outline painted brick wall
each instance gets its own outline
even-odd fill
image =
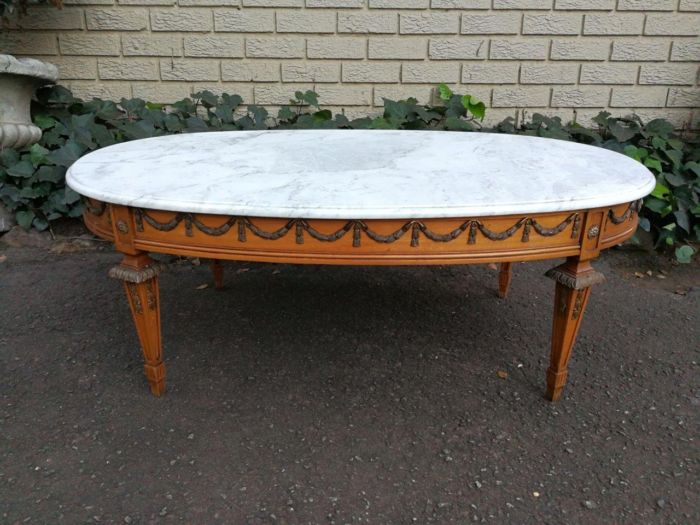
[[[436,83],[443,82],[482,98],[490,108],[490,122],[516,114],[539,112],[571,118],[575,107],[582,123],[605,107],[615,115],[635,112],[646,118],[664,116],[681,125],[699,126],[700,0],[65,0],[65,9],[36,8],[0,35],[0,48],[5,52],[38,58],[58,64],[64,84],[83,97],[98,96],[111,99],[134,96],[161,102],[174,101],[200,89],[241,94],[246,102],[272,106],[286,103],[294,90],[313,88],[321,95],[321,102],[354,116],[376,111],[383,98],[414,96],[424,103],[432,99]]]

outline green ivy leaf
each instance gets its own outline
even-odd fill
[[[28,160],[23,160],[12,166],[7,169],[7,173],[12,176],[20,178],[27,178],[31,177],[34,173],[35,169],[32,163]]]
[[[615,120],[610,124],[609,129],[611,134],[620,142],[626,142],[633,138],[637,134],[639,130],[638,126],[635,124],[630,124],[626,126],[619,121]]]
[[[652,196],[661,199],[665,199],[665,197],[671,193],[668,187],[661,183],[658,180],[654,189],[651,193]]]
[[[69,167],[82,155],[86,148],[71,140],[69,140],[61,148],[52,151],[47,155],[47,159],[54,164],[65,167]]]
[[[675,253],[676,259],[679,263],[686,264],[690,263],[695,252],[695,251],[690,245],[684,245],[676,248]]]
[[[655,170],[656,172],[660,172],[664,170],[661,163],[658,159],[649,157],[644,161],[644,165],[649,168]]]
[[[690,219],[689,214],[684,210],[680,209],[673,212],[674,216],[676,220],[676,224],[684,230],[689,233],[691,232]]]
[[[284,121],[291,121],[295,117],[295,113],[293,112],[289,106],[282,106],[278,111],[278,119]]]
[[[34,124],[40,128],[40,129],[45,130],[52,128],[56,124],[56,120],[47,115],[41,114],[37,114],[33,119]]]
[[[452,98],[453,94],[452,90],[446,85],[446,84],[442,83],[438,85],[438,91],[440,99],[446,102],[450,100]]]
[[[47,155],[49,152],[49,150],[38,144],[34,144],[29,148],[30,154],[30,160],[34,167],[37,167],[47,161]]]
[[[30,210],[22,210],[24,211],[19,211],[15,214],[15,218],[18,225],[25,229],[29,229],[30,228],[35,217],[35,213]]]

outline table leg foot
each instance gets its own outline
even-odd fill
[[[163,362],[163,357],[161,340],[160,309],[158,278],[161,266],[145,254],[130,255],[126,254],[121,264],[113,268],[110,272],[111,277],[122,280],[145,361],[144,368],[146,377],[153,395],[160,396],[165,392],[165,366]]]
[[[223,266],[220,260],[214,259],[211,261],[211,265],[214,281],[214,285],[215,289],[219,290],[223,289],[224,285],[223,279],[224,273]]]
[[[506,298],[508,293],[510,284],[512,279],[512,263],[508,262],[500,263],[500,268],[498,280],[499,287],[498,294],[500,298]]]
[[[570,258],[562,265],[547,272],[547,276],[553,278],[556,282],[552,333],[550,363],[547,373],[546,396],[550,401],[557,401],[560,397],[567,380],[569,359],[576,339],[589,297],[591,286],[604,281],[604,276],[593,269],[588,261],[581,261],[577,258]]]

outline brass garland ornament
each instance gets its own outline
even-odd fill
[[[522,229],[521,242],[529,242],[532,229],[542,237],[550,237],[561,233],[572,223],[571,239],[578,236],[581,220],[580,213],[573,213],[558,225],[548,228],[540,224],[536,219],[527,217],[519,220],[511,227],[501,232],[490,230],[479,219],[469,219],[453,230],[443,234],[433,231],[421,220],[411,220],[392,233],[385,235],[372,230],[366,222],[361,220],[351,220],[333,233],[325,234],[317,230],[305,219],[291,219],[277,230],[265,231],[246,217],[230,217],[218,227],[207,226],[191,213],[178,212],[168,221],[160,222],[149,215],[146,210],[135,208],[134,214],[137,231],[144,232],[144,222],[156,230],[166,232],[171,231],[184,221],[186,236],[194,236],[194,227],[206,235],[215,236],[222,236],[237,225],[237,240],[242,243],[247,242],[247,232],[266,240],[277,240],[286,236],[290,231],[294,230],[296,244],[303,244],[305,234],[320,242],[336,242],[352,231],[353,247],[360,247],[362,234],[373,241],[379,243],[390,244],[398,240],[411,231],[411,247],[418,247],[421,235],[434,242],[450,242],[455,240],[468,230],[467,243],[475,245],[478,231],[488,239],[494,241],[506,240]]]
[[[616,216],[614,212],[611,208],[608,213],[608,217],[613,224],[617,225],[621,224],[627,220],[632,218],[636,214],[638,214],[641,209],[644,201],[640,199],[629,204],[628,208],[626,210],[621,216]]]

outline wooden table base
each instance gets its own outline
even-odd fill
[[[567,367],[590,294],[590,287],[603,281],[604,277],[589,264],[601,251],[630,237],[637,228],[639,203],[634,202],[608,208],[531,215],[526,217],[507,216],[475,218],[405,220],[319,220],[231,217],[138,209],[88,200],[84,216],[87,227],[101,237],[111,240],[124,256],[122,263],[110,271],[111,276],[123,282],[145,360],[144,368],[152,393],[158,397],[165,392],[165,369],[162,352],[158,276],[161,265],[148,257],[148,251],[212,259],[215,288],[223,287],[222,260],[233,260],[307,264],[390,265],[415,265],[501,263],[499,274],[499,296],[506,297],[512,276],[512,262],[566,257],[566,262],[546,273],[556,281],[550,359],[546,377],[546,397],[553,401],[559,400],[567,378]]]

